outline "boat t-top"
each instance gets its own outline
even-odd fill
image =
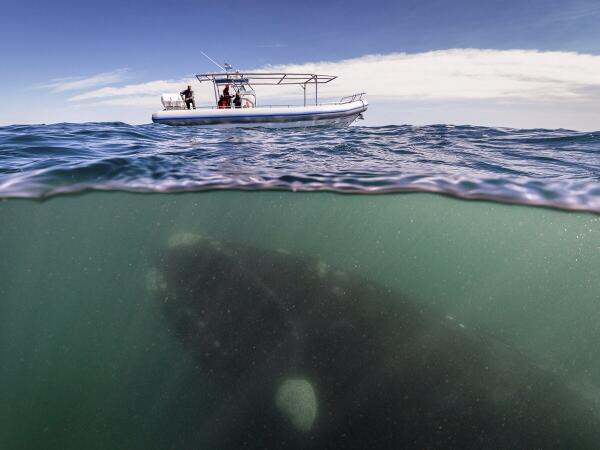
[[[349,126],[367,110],[368,103],[364,97],[365,93],[359,93],[343,97],[339,101],[330,103],[319,103],[319,87],[334,80],[336,76],[307,73],[278,73],[226,71],[195,75],[200,83],[212,83],[216,102],[211,106],[189,108],[181,94],[163,94],[161,98],[164,109],[153,114],[151,119],[156,123],[184,126],[189,125],[212,127],[310,127],[317,126],[342,127]],[[255,87],[260,85],[277,86],[299,85],[303,92],[303,105],[264,105],[258,102]],[[314,104],[312,96],[314,91]],[[226,95],[221,95],[224,90]],[[235,101],[230,100],[235,96]]]

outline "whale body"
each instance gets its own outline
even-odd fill
[[[202,448],[316,449],[469,448],[595,448],[600,442],[597,404],[573,390],[561,376],[536,365],[532,360],[484,332],[479,332],[438,311],[410,301],[402,295],[357,276],[336,269],[310,257],[281,250],[267,250],[191,235],[175,236],[163,252],[149,282],[155,297],[164,304],[164,312],[174,336],[195,358],[201,370],[203,380],[215,388],[207,406],[211,413],[198,428]]]

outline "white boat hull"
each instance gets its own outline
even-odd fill
[[[256,127],[279,128],[324,126],[329,127],[343,127],[348,126],[357,119],[360,114],[367,110],[368,104],[367,100],[358,100],[353,102],[305,106],[275,107],[265,107],[230,109],[201,108],[193,110],[166,110],[157,112],[152,115],[152,122],[178,126],[203,126],[213,128],[229,128],[236,127],[249,128]]]

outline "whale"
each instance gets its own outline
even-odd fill
[[[261,248],[230,241],[222,241],[197,234],[184,233],[172,236],[157,257],[155,266],[148,272],[147,286],[153,298],[160,303],[172,337],[190,353],[199,366],[198,382],[211,387],[205,406],[207,418],[198,424],[198,448],[330,449],[453,448],[596,448],[600,442],[599,403],[580,392],[560,373],[542,365],[485,330],[464,323],[440,310],[409,299],[399,292],[369,280],[359,274],[346,272],[302,252]]]

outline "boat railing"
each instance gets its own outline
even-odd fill
[[[343,97],[340,99],[339,103],[348,103],[360,100],[362,100],[362,96],[367,94],[364,92],[360,92],[362,93],[358,93],[351,95]]]
[[[233,106],[228,107],[210,106],[199,106],[194,109],[209,109],[213,110],[220,109],[236,109],[247,110],[258,108],[288,108],[303,107],[303,105],[291,104],[271,104],[267,105],[260,105],[248,108],[240,107],[242,108],[237,108]],[[344,97],[339,101],[333,102],[321,102],[316,105],[314,104],[304,105],[305,106],[316,106],[337,105],[350,103],[354,101],[362,100],[362,96],[366,94],[364,92]],[[184,106],[180,107],[170,107],[164,109],[166,110],[186,110],[188,109]]]

